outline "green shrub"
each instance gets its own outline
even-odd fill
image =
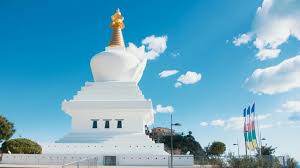
[[[297,168],[297,164],[298,164],[295,160],[294,158],[290,158],[287,160],[287,164],[288,168]]]
[[[266,167],[277,168],[281,168],[281,166],[279,160],[274,156],[268,155],[270,156],[267,156],[257,157],[257,165],[263,167],[263,168]]]
[[[226,167],[226,165],[223,159],[221,158],[212,158],[210,159],[209,159],[208,163],[211,165],[213,165],[212,168],[221,168]]]
[[[232,155],[229,155],[228,162],[229,167],[232,168],[256,168],[257,166],[257,162],[255,158],[247,157],[243,157],[239,158]]]
[[[228,161],[228,167],[233,168],[281,168],[280,162],[279,161],[276,157],[272,156],[252,157],[244,157],[238,158],[232,155],[230,155]]]
[[[9,151],[14,154],[41,154],[42,150],[41,146],[35,142],[31,140],[23,138],[16,138],[18,139],[13,139],[6,141],[2,144],[1,150],[5,153],[9,153],[7,152]]]

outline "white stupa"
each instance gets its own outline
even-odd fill
[[[148,158],[152,156],[151,158],[161,156],[168,156],[168,153],[164,151],[164,144],[154,142],[149,136],[145,134],[145,128],[153,123],[154,119],[151,99],[147,101],[138,86],[140,80],[146,65],[146,60],[140,60],[138,57],[127,52],[125,47],[121,30],[124,28],[123,17],[118,9],[112,17],[112,22],[111,27],[113,31],[111,40],[108,47],[104,51],[97,54],[92,58],[90,64],[95,82],[87,82],[75,96],[70,100],[62,102],[62,110],[72,117],[72,131],[54,143],[43,145],[43,153],[56,154],[92,154],[114,156],[123,158],[136,156]]]
[[[113,30],[112,39],[108,47],[106,47],[105,51],[95,55],[91,60],[91,67],[95,82],[87,82],[73,98],[74,99],[62,102],[62,110],[72,117],[72,132],[56,142],[63,143],[94,143],[111,142],[117,139],[119,141],[123,137],[136,139],[143,138],[143,144],[146,138],[150,144],[154,144],[145,134],[145,126],[152,124],[154,119],[151,101],[145,99],[137,84],[141,78],[147,61],[140,61],[137,57],[126,52],[121,31],[124,28],[123,17],[118,9],[112,17],[113,22],[111,26]]]

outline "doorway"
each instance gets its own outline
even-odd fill
[[[116,156],[104,156],[103,162],[104,160],[104,165],[109,166],[115,166],[116,164]]]

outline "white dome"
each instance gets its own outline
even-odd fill
[[[138,83],[141,78],[146,65],[146,60],[142,61],[140,60],[135,56],[127,52],[126,51],[124,47],[106,47],[105,51],[97,54],[92,58],[90,63],[94,79],[96,82],[111,81],[131,82],[135,82]]]

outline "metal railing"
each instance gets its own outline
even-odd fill
[[[63,166],[62,164],[62,168],[97,168],[99,164],[98,161],[99,160],[98,157],[89,157],[76,161],[64,164]]]

